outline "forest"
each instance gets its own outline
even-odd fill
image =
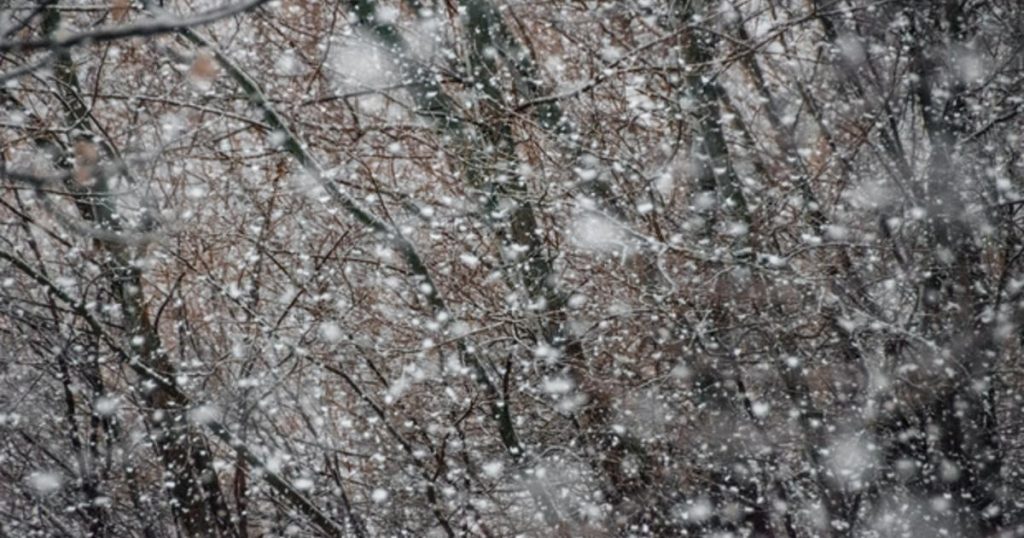
[[[525,537],[907,538],[1024,536],[1024,4],[1017,0],[0,0],[0,538]]]

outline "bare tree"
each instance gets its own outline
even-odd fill
[[[1008,536],[1021,531],[1019,455],[1020,272],[1022,9],[1011,1],[691,0],[538,3],[507,0],[183,3],[4,2],[0,8],[0,226],[0,534],[115,536],[550,536],[915,536],[923,532],[963,536]]]

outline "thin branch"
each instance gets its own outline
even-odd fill
[[[21,41],[0,40],[0,53],[13,51],[24,52],[43,49],[62,49],[86,43],[97,43],[135,37],[151,36],[175,32],[212,23],[250,10],[267,2],[269,0],[251,0],[237,5],[220,7],[188,18],[176,18],[165,16],[146,22],[99,29],[58,38],[40,38]]]

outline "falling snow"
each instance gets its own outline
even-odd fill
[[[0,6],[0,536],[175,537],[237,536],[480,537],[556,536],[770,538],[1007,537],[1024,535],[1024,332],[1024,62],[1024,3],[1018,1],[814,0],[569,0],[132,1],[11,0]]]

